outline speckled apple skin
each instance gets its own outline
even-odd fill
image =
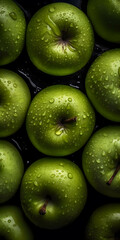
[[[69,86],[65,85],[55,85],[46,88],[39,92],[34,98],[31,103],[27,114],[26,123],[26,127],[28,135],[33,145],[41,152],[47,155],[52,156],[63,156],[71,154],[76,151],[80,149],[86,142],[91,135],[93,131],[95,124],[95,113],[93,108],[84,93],[79,90]],[[61,122],[68,119],[76,117],[76,121],[63,123]]]
[[[77,218],[83,209],[85,205],[87,198],[87,187],[85,179],[81,170],[76,164],[69,160],[61,158],[55,158],[45,157],[34,162],[26,171],[22,180],[21,189],[21,201],[22,207],[27,217],[36,225],[41,228],[51,229],[55,229],[63,227],[71,222]],[[40,213],[40,209],[44,203],[47,198],[49,199],[46,209],[46,214],[42,215]]]

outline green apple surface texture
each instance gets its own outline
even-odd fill
[[[29,227],[24,218],[22,211],[16,206],[11,205],[7,205],[5,206],[1,206],[0,209],[0,238],[1,240],[5,239],[6,240],[33,240],[33,236],[32,232]]]
[[[93,109],[89,101],[85,95],[79,90],[69,86],[65,85],[52,85],[54,86],[47,87],[41,91],[36,95],[32,101],[27,114],[26,125],[28,135],[33,145],[41,152],[47,155],[54,156],[64,156],[72,153],[80,149],[85,143],[91,135],[94,128],[95,122],[95,114]]]
[[[23,48],[25,40],[26,22],[25,17],[23,12],[20,8],[15,2],[16,1],[8,0],[0,0],[0,66],[10,63],[17,59],[21,52]]]
[[[5,140],[0,140],[0,203],[6,202],[7,201],[14,196],[14,195],[18,189],[19,186],[24,172],[24,167],[22,158],[19,152],[14,145],[9,142]]]
[[[94,29],[99,36],[105,40],[111,42],[116,43],[120,43],[120,30],[119,32],[120,26],[120,1],[118,0],[88,0],[87,9],[87,13],[90,20],[93,25]]]
[[[119,86],[120,76],[120,49],[113,49],[105,52],[95,59],[95,60],[90,67],[87,74],[85,81],[85,85],[87,94],[93,105],[98,112],[103,116],[108,119],[112,121],[120,122],[120,90]]]
[[[0,69],[0,97],[1,101],[0,114],[0,137],[6,137],[11,135],[20,129],[25,119],[26,113],[30,103],[31,98],[30,93],[30,91],[27,85],[23,79],[16,73],[10,70],[4,69]]]
[[[91,215],[88,221],[87,228],[86,226],[85,236],[86,234],[85,240],[119,240],[120,238],[120,204],[118,203],[114,203],[110,204],[106,204],[101,206],[95,210],[94,211]]]
[[[120,126],[107,126],[102,128],[95,132],[87,143],[83,151],[82,158],[83,169],[86,176],[90,184],[99,192],[110,197],[120,198],[120,170],[119,172],[120,166]]]
[[[24,211],[26,215],[29,219],[31,221],[36,225],[41,228],[51,229],[55,229],[60,228],[68,224],[76,219],[79,215],[83,209],[85,205],[87,197],[87,186],[82,172],[76,164],[69,160],[61,158],[53,158],[47,157],[36,161],[30,165],[30,166],[26,171],[23,177],[21,185],[21,203]]]
[[[68,75],[73,73],[79,70],[86,65],[92,55],[94,43],[94,36],[92,27],[90,22],[84,12],[79,9],[71,4],[65,3],[55,3],[49,4],[43,7],[36,12],[31,19],[28,25],[26,38],[26,42],[28,54],[33,64],[39,69],[44,72],[48,74],[60,76]]]

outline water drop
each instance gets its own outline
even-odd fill
[[[52,13],[55,11],[55,8],[52,7],[48,10]]]
[[[17,20],[17,16],[15,12],[11,12],[10,14],[9,12],[9,16],[14,20]]]
[[[42,121],[40,121],[39,123],[40,127],[42,125]]]
[[[102,153],[102,156],[105,156],[106,155],[104,150]]]
[[[71,173],[68,173],[68,178],[70,179],[74,178],[73,177]]]
[[[63,166],[63,163],[62,162],[58,165]]]
[[[54,98],[53,98],[49,100],[50,103],[54,103]]]
[[[38,186],[38,182],[36,181],[34,181],[34,185],[37,186]]]
[[[81,137],[83,134],[83,132],[81,130],[80,133]]]
[[[70,27],[74,27],[73,23],[70,23]]]
[[[100,159],[97,159],[96,162],[99,163],[100,163]]]
[[[55,174],[51,174],[51,178],[55,177]]]
[[[69,97],[68,100],[70,102],[72,102],[72,98]]]
[[[63,130],[64,129],[59,129],[61,130],[58,130],[54,133],[58,136],[60,136],[62,134]]]

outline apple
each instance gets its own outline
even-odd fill
[[[0,0],[0,66],[8,64],[16,60],[21,53],[22,52],[25,40],[26,24],[26,22],[24,14],[21,8],[17,5],[15,1],[9,0]]]
[[[33,234],[30,228],[25,220],[24,216],[20,208],[16,206],[12,205],[5,205],[0,207],[0,239],[13,240],[33,240]]]
[[[88,0],[87,7],[87,14],[90,20],[93,25],[95,32],[102,38],[107,41],[115,43],[120,43],[120,30],[119,32],[120,24],[120,3],[119,1],[107,0]]]
[[[89,101],[83,92],[75,88],[65,85],[61,85],[53,85],[45,88],[40,91],[33,99],[28,110],[26,121],[26,127],[29,138],[36,149],[37,149],[41,152],[47,155],[52,156],[63,156],[71,154],[76,151],[80,149],[86,142],[92,133],[95,123],[95,114],[93,109]]]
[[[87,197],[87,187],[85,179],[83,174],[80,168],[76,164],[71,161],[67,159],[61,158],[56,158],[46,157],[36,161],[29,166],[26,171],[24,175],[22,180],[20,193],[21,203],[23,210],[25,214],[29,219],[32,223],[41,228],[52,229],[56,229],[61,228],[69,224],[77,218],[83,209],[85,205]]]
[[[112,126],[106,126],[96,131],[89,140],[84,148],[82,155],[82,162],[83,170],[88,181],[93,187],[97,191],[107,196],[115,198],[120,198],[120,186],[119,182],[120,178],[120,170],[119,172],[120,166],[119,162],[120,156],[120,126],[114,126],[110,125]]]
[[[0,69],[0,97],[1,101],[0,112],[0,137],[5,137],[9,136],[13,134],[20,129],[25,119],[26,115],[30,102],[31,98],[30,91],[27,85],[22,77],[21,77],[16,73],[10,70],[4,69]]]
[[[94,210],[89,219],[86,228],[85,235],[86,235],[85,239],[88,240],[113,240],[111,239],[119,240],[120,238],[120,204],[118,203],[108,203],[110,204],[105,204],[101,206]]]
[[[112,50],[108,50],[95,59],[88,70],[85,81],[85,86],[87,95],[94,107],[103,117],[116,122],[120,122],[120,91],[119,87],[120,73],[120,49],[110,49]]]
[[[24,171],[24,166],[22,158],[19,152],[15,146],[13,144],[6,140],[0,140],[0,204],[5,202],[12,198],[15,194],[19,187]]]
[[[72,74],[76,72],[86,65],[90,58],[92,54],[94,45],[94,37],[93,30],[91,24],[86,15],[83,11],[71,4],[60,2],[49,4],[39,9],[32,17],[27,27],[26,40],[27,51],[32,63],[40,70],[48,74],[60,76],[68,75]]]

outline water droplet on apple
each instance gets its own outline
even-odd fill
[[[39,123],[40,127],[42,125],[42,121],[40,121]]]
[[[105,156],[106,154],[104,150],[102,153],[102,156]]]
[[[63,129],[59,129],[61,130],[58,130],[54,133],[58,136],[59,136],[63,133]]]
[[[36,181],[34,181],[34,185],[37,186],[38,186],[38,182]]]
[[[83,118],[84,119],[86,119],[86,115],[84,113]]]
[[[72,98],[69,97],[68,100],[70,102],[72,102]]]
[[[54,9],[56,8],[52,7],[48,10],[52,13],[56,10]]]
[[[65,198],[69,197],[67,196],[69,195],[65,194]]]
[[[72,23],[70,23],[70,27],[74,27],[74,24]]]
[[[101,162],[100,159],[97,159],[96,162],[99,163]]]
[[[68,173],[68,178],[71,179],[73,178],[73,175],[70,173]]]
[[[14,20],[17,20],[17,16],[15,12],[11,12],[10,14],[9,12],[9,16]]]
[[[81,130],[80,133],[81,137],[83,134],[83,132]]]
[[[55,176],[55,174],[51,174],[51,178],[54,178]]]
[[[54,98],[52,98],[48,101],[51,103],[54,103]]]
[[[63,166],[64,164],[62,162],[58,165]]]

